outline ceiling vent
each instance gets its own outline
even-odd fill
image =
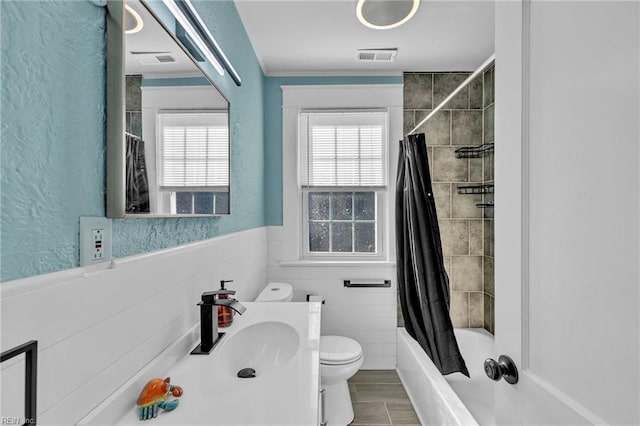
[[[161,63],[169,63],[176,62],[175,58],[170,55],[159,55],[155,58]]]
[[[170,51],[130,51],[129,53],[136,56],[142,65],[152,65],[156,64],[173,63],[177,60],[172,56]]]
[[[363,61],[390,62],[394,62],[397,52],[397,48],[388,48],[384,49],[358,49],[358,60]]]

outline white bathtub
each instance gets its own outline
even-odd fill
[[[493,356],[494,337],[484,329],[456,329],[455,331],[459,346],[470,373],[470,379],[459,373],[451,374],[443,377],[414,339],[410,337],[404,328],[398,328],[397,351],[397,370],[418,415],[423,425],[478,425],[487,426],[495,424],[493,393],[494,383],[486,377],[483,370],[483,363],[485,359]]]

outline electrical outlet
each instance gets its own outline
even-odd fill
[[[109,219],[100,217],[80,217],[80,266],[84,266],[103,262],[111,261],[111,223]]]

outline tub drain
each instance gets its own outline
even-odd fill
[[[237,377],[242,378],[253,378],[257,375],[255,369],[251,368],[244,368],[240,370],[239,370],[237,374]]]

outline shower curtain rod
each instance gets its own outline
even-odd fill
[[[495,59],[495,53],[494,53],[486,60],[471,74],[453,91],[439,104],[418,124],[405,136],[408,136],[412,134],[425,123],[449,101],[473,80],[479,74],[485,70]]]

